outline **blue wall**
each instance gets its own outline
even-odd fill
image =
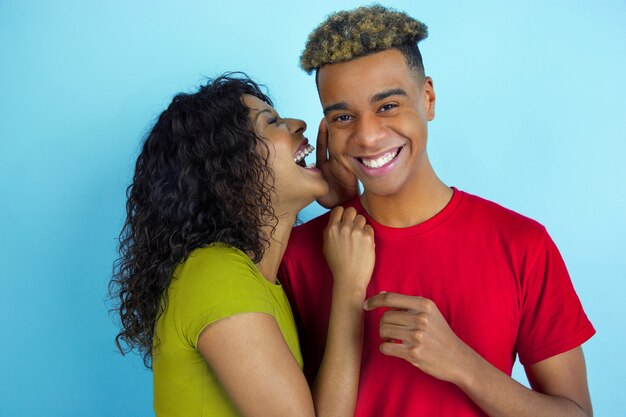
[[[274,0],[251,2],[244,8],[235,0],[216,5],[207,1],[92,1],[26,2],[0,0],[0,324],[0,416],[151,416],[151,376],[136,355],[120,357],[112,342],[117,330],[107,312],[107,288],[118,233],[124,218],[124,195],[141,138],[154,119],[177,91],[190,91],[206,77],[231,69],[245,70],[268,86],[281,114],[301,117],[315,127],[321,115],[313,80],[297,68],[297,59],[309,31],[331,11],[358,5],[353,1],[296,3]],[[436,119],[431,123],[429,150],[434,165],[446,183],[499,202],[545,223],[561,250],[581,299],[599,333],[585,345],[592,396],[597,416],[621,415],[626,406],[623,395],[625,330],[624,295],[626,288],[626,199],[624,195],[626,140],[626,5],[623,0],[506,2],[483,0],[468,2],[386,2],[428,23],[431,36],[421,45],[428,73],[433,77],[438,98]],[[304,210],[305,219],[321,212],[316,206]]]

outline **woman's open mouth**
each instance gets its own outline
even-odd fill
[[[307,142],[309,141],[304,141],[298,148],[294,156],[294,161],[299,167],[307,168],[305,161],[305,157],[312,153],[316,149]]]

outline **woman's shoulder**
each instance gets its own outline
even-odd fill
[[[240,250],[225,244],[219,243],[196,249],[191,252],[185,261],[180,264],[175,271],[167,293],[169,316],[182,335],[191,345],[196,346],[200,333],[207,325],[223,318],[244,312],[273,312],[271,297],[258,270],[252,261]]]
[[[260,283],[260,279],[263,279],[254,263],[243,251],[223,243],[214,243],[203,247],[194,249],[184,261],[175,270],[172,282],[173,286],[186,293],[202,293],[208,290],[212,293],[224,291],[231,292],[247,287],[254,282]]]
[[[224,273],[230,270],[242,270],[255,269],[255,265],[247,255],[239,249],[221,242],[216,242],[203,247],[197,248],[190,252],[187,258],[179,267],[179,274],[187,275],[194,272],[206,273],[211,271]]]

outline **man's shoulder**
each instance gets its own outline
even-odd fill
[[[543,236],[546,232],[545,227],[538,221],[500,204],[482,197],[465,192],[463,192],[463,205],[466,216],[487,226],[492,226],[503,232],[509,232],[515,234],[523,233],[532,236]]]
[[[291,236],[289,242],[289,246],[309,245],[313,242],[316,242],[323,237],[323,231],[327,224],[330,214],[330,210],[322,214],[294,227],[292,230]],[[357,208],[357,211],[361,210],[358,201],[358,196],[353,199],[341,205],[345,208],[352,207]]]
[[[284,257],[283,262],[296,259],[301,261],[310,257],[317,251],[321,251],[323,246],[323,231],[328,222],[329,212],[326,212],[299,225],[295,226],[292,230]]]
[[[319,279],[319,274],[312,273],[311,271],[316,271],[326,266],[325,259],[323,252],[323,231],[328,221],[329,213],[327,212],[293,228],[284,254],[281,263],[279,271],[279,278],[283,284],[286,292],[291,298],[292,303],[298,304],[293,300],[294,294],[301,294],[301,287],[309,285],[309,278]]]
[[[292,231],[289,243],[291,244],[293,240],[294,241],[307,240],[314,236],[320,235],[324,229],[328,222],[330,212],[326,212],[318,216],[308,220],[305,222],[295,226]]]

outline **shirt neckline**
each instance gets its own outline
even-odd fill
[[[453,215],[460,204],[465,193],[459,190],[455,187],[451,187],[453,191],[453,195],[445,207],[431,218],[421,223],[412,226],[401,228],[386,226],[379,223],[368,214],[363,207],[360,200],[360,196],[358,196],[349,204],[354,207],[358,212],[366,217],[367,221],[373,228],[376,236],[382,236],[394,238],[399,238],[418,235],[426,233],[437,227],[447,220]]]

